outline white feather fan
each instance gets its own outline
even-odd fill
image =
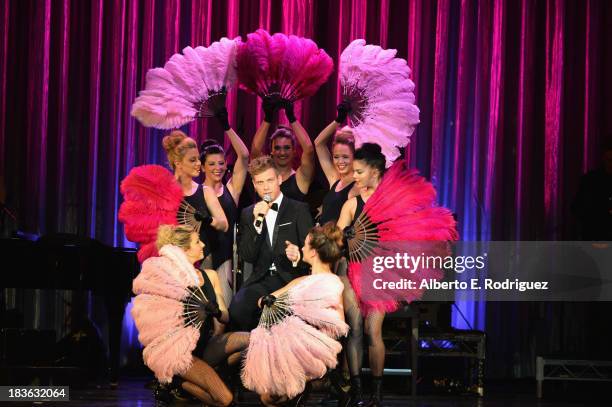
[[[236,51],[240,41],[239,37],[233,40],[223,37],[220,41],[212,43],[208,48],[200,46],[195,48],[185,47],[182,54],[178,53],[172,56],[163,68],[154,68],[147,72],[145,89],[141,91],[133,104],[131,114],[139,120],[145,127],[155,127],[161,129],[170,129],[179,127],[197,118],[204,117],[212,117],[216,109],[225,105],[225,101],[228,89],[236,83]]]
[[[351,105],[349,116],[357,147],[366,142],[376,143],[380,145],[387,161],[387,168],[400,154],[398,147],[407,146],[419,120],[419,110],[415,103],[414,84],[410,78],[411,71],[405,60],[395,57],[397,51],[393,49],[387,50],[375,45],[367,45],[364,39],[357,39],[347,46],[341,54],[339,72],[343,99],[349,101]]]

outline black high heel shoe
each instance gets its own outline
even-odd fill
[[[293,399],[287,402],[286,407],[305,407],[311,390],[311,386],[310,383],[306,383],[305,390],[300,394]]]
[[[170,406],[174,398],[171,393],[170,389],[166,386],[162,384],[158,382],[154,390],[155,406],[158,407],[165,407]]]

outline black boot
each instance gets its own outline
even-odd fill
[[[361,382],[361,378],[358,374],[357,376],[352,376],[350,380],[351,382],[351,388],[348,397],[343,400],[341,399],[339,403],[339,407],[364,407],[368,404],[363,400],[362,384]]]
[[[343,400],[348,398],[348,394],[350,387],[348,381],[343,376],[341,371],[334,369],[328,372],[327,378],[329,386],[328,394],[318,403],[321,405],[336,405]]]
[[[382,376],[374,376],[372,379],[372,393],[370,401],[370,407],[382,407]]]

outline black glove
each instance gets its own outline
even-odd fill
[[[343,243],[342,250],[343,254],[346,258],[350,258],[349,245],[349,240],[353,239],[355,236],[355,231],[353,226],[348,226],[344,228],[343,233]]]
[[[205,215],[198,211],[197,210],[194,214],[194,216],[195,220],[201,222],[202,226],[209,226],[213,221],[213,217],[208,214]]]
[[[211,315],[215,318],[218,319],[222,316],[222,312],[216,302],[209,301],[205,306],[204,309],[207,314]]]
[[[344,228],[343,233],[343,238],[346,242],[349,240],[354,238],[355,236],[355,231],[353,226],[348,226]]]
[[[351,110],[351,106],[350,104],[347,100],[343,100],[337,107],[337,116],[335,120],[337,123],[342,124],[346,119],[348,114]]]
[[[276,297],[270,294],[265,296],[261,299],[261,303],[262,307],[265,306],[271,307],[275,302],[276,301]]]
[[[285,98],[282,102],[282,107],[284,108],[286,116],[290,124],[296,121],[296,119],[294,111],[294,103],[286,99]]]
[[[224,130],[224,131],[228,131],[230,129],[230,125],[228,119],[228,112],[226,107],[222,107],[217,111],[215,112],[215,116],[221,125]]]
[[[262,98],[262,106],[264,113],[264,120],[269,123],[273,122],[274,117],[274,113],[277,108],[277,100],[274,96],[267,95]]]

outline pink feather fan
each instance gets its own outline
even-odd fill
[[[385,49],[375,45],[367,45],[364,39],[357,39],[350,43],[343,51],[340,58],[339,75],[343,100],[349,101],[351,105],[349,116],[357,147],[366,142],[379,144],[387,160],[387,168],[400,154],[398,148],[407,145],[419,121],[419,110],[415,103],[414,84],[410,77],[411,71],[404,59],[394,57],[398,51],[394,49]]]
[[[421,289],[392,291],[371,289],[373,280],[381,276],[372,272],[372,258],[377,255],[386,255],[405,252],[412,255],[437,256],[444,257],[450,254],[450,242],[457,240],[459,236],[456,227],[456,222],[448,209],[436,205],[436,192],[432,184],[419,175],[417,170],[409,169],[404,160],[399,160],[386,172],[380,184],[366,203],[362,213],[356,220],[354,226],[354,236],[348,240],[349,254],[349,278],[359,300],[361,310],[364,315],[376,310],[380,311],[391,312],[397,309],[399,300],[410,302],[420,299],[425,291]],[[401,279],[415,281],[418,287],[422,279],[439,279],[444,275],[441,268],[420,266],[416,271],[405,268],[386,268],[384,276],[391,276],[395,282]]]
[[[267,31],[260,29],[247,35],[247,41],[241,44],[237,53],[237,67],[238,79],[241,87],[262,97],[268,95],[278,95],[279,98],[294,101],[313,95],[322,84],[326,82],[333,69],[333,60],[310,39],[278,33],[271,36]]]
[[[203,307],[209,301],[199,287],[199,278],[195,269],[188,260],[183,250],[175,246],[167,245],[160,249],[161,257],[148,258],[143,264],[142,270],[133,283],[133,291],[136,295],[131,312],[139,333],[138,339],[144,347],[143,358],[146,365],[153,371],[160,382],[167,383],[171,381],[174,375],[185,373],[190,367],[193,361],[192,352],[195,348],[200,335],[200,329],[206,317]]]
[[[179,128],[197,118],[206,117],[212,117],[218,108],[225,106],[227,92],[234,84],[236,80],[236,52],[240,41],[239,37],[233,40],[223,37],[220,41],[212,43],[208,48],[200,46],[195,48],[187,47],[183,49],[183,53],[177,53],[170,58],[163,68],[154,68],[147,72],[145,89],[140,92],[133,105],[131,114],[139,120],[144,126],[165,129]]]
[[[153,256],[157,256],[157,250],[155,244],[159,225],[166,224],[172,225],[181,224],[189,224],[198,232],[201,224],[197,211],[183,199],[183,193],[173,174],[164,167],[157,165],[144,165],[142,166],[134,167],[122,182],[120,187],[124,200],[119,209],[118,219],[123,223],[126,237],[131,241],[139,244],[138,259],[141,263],[146,259]]]
[[[348,326],[343,320],[341,307],[343,284],[337,276],[330,273],[300,277],[288,291],[280,295],[271,307],[265,307],[258,327],[252,331],[242,373],[242,380],[245,387],[260,394],[285,395],[291,399],[303,391],[308,380],[322,377],[328,369],[335,366],[337,362],[337,355],[341,350],[341,344],[335,339],[348,333]]]

